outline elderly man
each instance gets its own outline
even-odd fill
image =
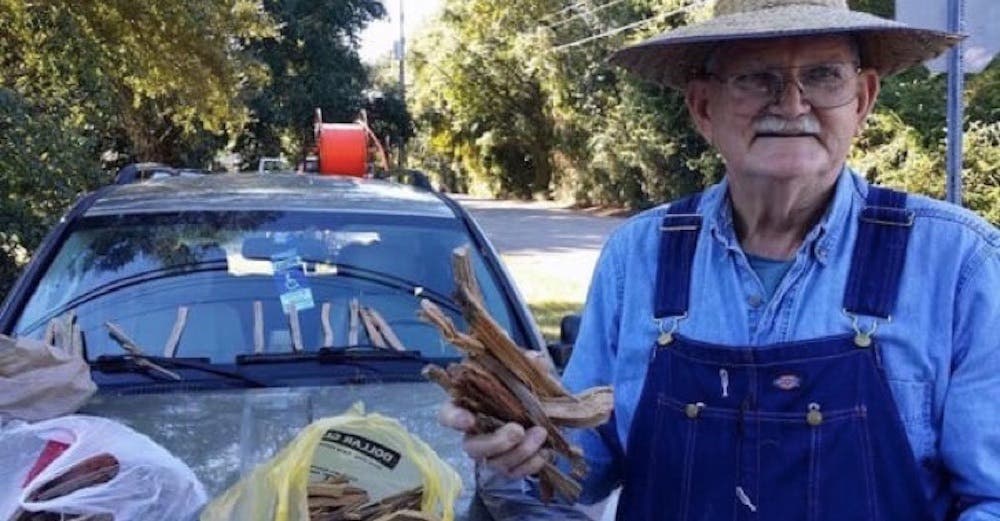
[[[958,37],[915,28],[848,10],[845,0],[718,0],[714,17],[618,52],[612,60],[636,73],[684,90],[693,123],[725,160],[726,179],[701,194],[640,214],[616,231],[606,245],[595,272],[575,350],[563,378],[572,391],[611,383],[616,391],[615,416],[604,428],[577,434],[591,468],[584,484],[584,500],[595,501],[622,486],[618,515],[620,520],[1000,520],[1000,338],[994,329],[1000,317],[1000,232],[957,206],[872,186],[844,165],[850,146],[876,101],[880,78],[937,55]],[[466,437],[465,451],[510,478],[530,477],[543,463],[544,431],[510,424],[491,434]],[[463,431],[473,424],[468,412],[448,404],[441,411],[441,423]],[[507,505],[510,518],[545,517],[538,508],[519,515]]]

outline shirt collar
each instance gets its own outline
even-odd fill
[[[841,238],[859,198],[863,202],[868,184],[845,165],[840,172],[835,188],[834,196],[822,218],[807,235],[797,255],[809,254],[821,264],[826,265],[829,259],[829,253]],[[729,250],[734,251],[741,250],[735,229],[728,187],[728,179],[724,177],[722,181],[706,190],[699,208],[713,237]]]

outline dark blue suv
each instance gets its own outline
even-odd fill
[[[397,418],[459,470],[465,482],[464,504],[473,498],[472,464],[461,452],[460,437],[437,426],[436,411],[446,395],[419,375],[424,363],[456,361],[460,354],[416,315],[421,298],[433,301],[462,329],[466,325],[453,300],[452,251],[467,246],[490,313],[519,345],[542,350],[544,342],[521,297],[479,228],[457,204],[440,194],[384,181],[319,176],[235,174],[185,178],[177,177],[107,187],[81,199],[45,241],[0,308],[0,334],[42,338],[53,319],[70,316],[82,330],[86,356],[100,390],[82,412],[117,419],[150,436],[191,466],[215,496],[255,464],[273,454],[313,418],[341,413],[358,400],[372,410]]]

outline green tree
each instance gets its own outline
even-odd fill
[[[46,231],[80,193],[109,180],[111,175],[101,169],[116,156],[131,160],[165,160],[208,155],[213,137],[240,128],[248,115],[238,96],[244,85],[263,72],[242,50],[248,43],[273,33],[273,23],[255,0],[173,0],[149,3],[114,0],[98,2],[0,0],[0,295],[6,293],[14,273],[25,263]]]
[[[394,165],[399,165],[399,147],[413,138],[414,134],[413,120],[404,100],[404,94],[398,82],[398,62],[386,57],[369,67],[368,74],[370,88],[366,93],[367,100],[365,107],[370,127],[386,148],[387,153],[396,156],[392,161]]]
[[[254,164],[259,157],[283,154],[300,158],[311,144],[315,109],[320,108],[327,122],[354,122],[365,103],[364,92],[368,85],[367,73],[358,56],[357,49],[360,32],[371,21],[385,15],[384,7],[378,0],[266,0],[264,4],[267,10],[280,25],[280,33],[277,38],[258,41],[249,45],[249,50],[270,70],[271,82],[250,93],[248,104],[254,117],[247,132],[240,137],[237,148],[247,164]]]
[[[411,67],[416,76],[412,108],[429,138],[422,140],[421,147],[426,153],[440,155],[439,160],[459,164],[464,184],[478,185],[500,194],[528,197],[537,192],[548,194],[552,173],[552,155],[555,142],[549,96],[542,84],[542,73],[530,57],[537,44],[535,36],[529,32],[539,16],[556,3],[551,1],[521,0],[500,3],[483,0],[461,1],[453,0],[446,3],[443,17],[415,45],[411,54]]]
[[[62,117],[51,115],[42,107],[34,105],[12,90],[0,86],[0,298],[4,295],[21,268],[49,228],[78,194],[99,183],[101,169],[96,155],[88,156],[81,152],[93,150],[97,140],[82,127],[68,125]]]
[[[717,176],[717,161],[687,124],[682,99],[674,93],[625,78],[606,64],[605,57],[625,40],[625,34],[602,37],[618,27],[633,25],[649,33],[682,23],[695,14],[682,9],[677,0],[614,2],[583,1],[566,10],[563,3],[543,0],[522,0],[501,4],[486,2],[455,2],[447,4],[444,16],[422,39],[412,61],[417,71],[417,90],[412,107],[422,134],[419,139],[424,160],[447,169],[450,176],[469,179],[471,185],[488,187],[497,193],[519,195],[567,193],[582,201],[642,206],[690,190]]]
[[[410,106],[416,118],[418,159],[454,188],[484,188],[501,195],[555,194],[586,203],[604,203],[639,208],[669,200],[719,179],[723,172],[722,160],[692,129],[682,97],[676,92],[645,83],[607,65],[606,58],[616,49],[674,27],[710,16],[710,5],[676,0],[584,0],[570,3],[551,0],[518,0],[503,3],[453,0],[421,39],[411,60],[418,76]],[[945,175],[945,79],[919,67],[884,81],[880,101],[850,160],[872,180],[938,197],[943,195]],[[1000,208],[996,178],[996,125],[1000,115],[1000,65],[994,63],[986,72],[968,78],[966,96],[966,204],[994,220]],[[525,162],[498,160],[509,149],[513,158],[530,157],[522,151],[534,150],[547,155],[547,176],[524,176]],[[852,7],[892,18],[894,0],[851,0]]]
[[[110,180],[112,168],[124,162],[157,161],[186,166],[206,166],[217,153],[238,143],[248,155],[298,152],[310,139],[313,109],[320,106],[331,120],[352,120],[365,102],[366,76],[355,51],[361,27],[385,12],[377,0],[278,0],[167,0],[135,3],[129,0],[109,0],[98,2],[0,0],[0,295],[5,293],[15,272],[27,261],[40,239],[78,194]],[[382,108],[399,113],[400,106]]]
[[[125,0],[98,2],[49,1],[28,3],[13,0],[2,0],[4,85],[47,105],[57,101],[94,125],[98,132],[124,146],[120,151],[137,160],[169,160],[174,144],[201,131],[216,133],[240,128],[247,116],[239,96],[241,87],[262,73],[241,49],[246,43],[273,34],[273,23],[253,0],[172,0],[167,2],[137,3]]]

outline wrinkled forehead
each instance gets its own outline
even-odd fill
[[[720,44],[711,54],[706,67],[711,70],[724,72],[728,70],[750,66],[794,66],[827,61],[855,61],[859,59],[858,45],[850,35],[826,35],[754,40],[733,41]]]

